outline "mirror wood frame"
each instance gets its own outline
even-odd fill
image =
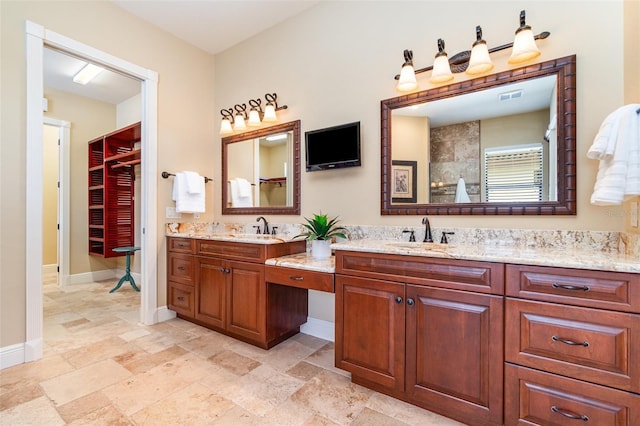
[[[576,168],[576,55],[564,57],[449,85],[409,94],[381,101],[381,215],[387,215],[577,215],[576,196],[577,173]],[[394,109],[475,92],[505,84],[550,75],[557,75],[557,116],[558,162],[557,175],[558,201],[498,203],[426,204],[402,204],[392,203],[391,179],[392,161],[391,118]]]
[[[222,176],[221,180],[222,184],[222,214],[260,214],[283,215],[300,215],[300,120],[294,121],[226,137],[222,139]],[[229,197],[228,172],[228,162],[227,160],[229,144],[240,142],[263,137],[277,133],[289,132],[292,131],[293,137],[293,141],[292,145],[293,171],[291,178],[291,185],[293,185],[293,205],[289,206],[275,207],[227,207],[227,201]]]

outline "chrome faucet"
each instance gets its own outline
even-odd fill
[[[429,221],[427,217],[422,218],[422,224],[425,225],[425,236],[423,242],[433,242],[430,225]]]
[[[268,223],[266,219],[262,216],[261,216],[256,219],[256,222],[258,222],[261,220],[264,222],[263,233],[264,234],[268,235],[270,233]]]

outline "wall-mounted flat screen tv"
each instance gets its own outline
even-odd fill
[[[358,166],[361,166],[360,131],[360,122],[354,122],[336,126],[305,132],[305,144],[306,172]]]

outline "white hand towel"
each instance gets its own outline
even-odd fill
[[[229,180],[230,189],[231,203],[231,207],[253,207],[252,197],[251,196],[251,192],[249,192],[249,196],[240,196],[240,191],[239,178]]]
[[[463,178],[461,177],[458,181],[456,191],[455,199],[455,203],[470,203],[471,201],[469,197],[467,192],[465,183]]]
[[[190,194],[199,194],[204,192],[205,186],[204,177],[200,176],[198,173],[190,171],[185,171],[184,173],[186,177],[187,187],[187,192]]]
[[[593,193],[591,197],[591,203],[595,205],[620,205],[625,198],[636,195],[640,195],[640,116],[637,112],[640,107],[640,104],[631,104],[619,108],[607,117],[604,121],[613,120],[613,124],[609,128],[610,137],[608,147],[613,145],[613,155],[609,156],[606,153],[601,157]],[[603,146],[597,135],[594,145]],[[589,158],[595,158],[588,153]]]
[[[252,194],[251,185],[249,181],[243,178],[237,178],[238,189],[240,198],[241,197],[251,197]]]
[[[172,197],[176,204],[176,212],[195,213],[205,213],[205,193],[204,189],[200,194],[189,194],[187,187],[187,179],[186,174],[182,172],[177,172],[174,178],[173,194]]]

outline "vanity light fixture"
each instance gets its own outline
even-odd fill
[[[403,53],[405,61],[401,69],[397,86],[397,90],[402,92],[411,91],[418,87],[418,84],[416,79],[415,72],[413,65],[413,51],[405,49]]]
[[[264,95],[267,102],[263,112],[262,105],[262,101],[260,98],[248,100],[250,108],[247,116],[247,104],[237,104],[232,108],[220,110],[222,117],[220,131],[220,135],[227,135],[237,131],[243,131],[247,129],[247,125],[251,127],[258,127],[263,123],[278,122],[276,112],[288,108],[286,105],[280,106],[277,105],[277,93],[268,93]]]
[[[287,107],[286,105],[278,109],[277,102],[277,93],[269,94],[265,94],[265,98],[267,102],[265,109],[263,120],[265,122],[276,122],[277,120],[276,111],[282,109],[286,109]]]
[[[482,30],[480,26],[476,26],[476,40],[473,44],[472,50],[463,51],[456,54],[447,60],[447,56],[444,50],[444,41],[438,38],[438,53],[432,66],[415,70],[413,66],[413,55],[411,50],[404,50],[405,61],[402,67],[401,73],[393,77],[398,81],[396,89],[402,92],[414,91],[418,86],[409,83],[416,80],[414,75],[433,70],[430,82],[434,84],[440,84],[450,81],[453,77],[453,73],[465,72],[470,75],[477,75],[489,72],[493,67],[489,54],[510,48],[514,48],[512,54],[508,61],[509,64],[516,64],[533,59],[541,54],[534,40],[545,39],[551,35],[547,30],[534,36],[530,26],[525,23],[525,13],[523,9],[520,13],[520,26],[516,31],[514,42],[491,48],[486,48],[486,43],[482,38]],[[448,67],[451,73],[446,72]]]
[[[438,52],[435,56],[432,74],[430,81],[431,83],[438,84],[450,81],[454,78],[451,69],[446,51],[444,51],[445,44],[443,39],[438,39],[437,44],[438,48]]]
[[[261,123],[260,114],[263,113],[261,106],[261,99],[255,99],[249,100],[249,105],[251,106],[249,114],[248,125],[254,127],[260,126]]]
[[[245,119],[247,118],[246,109],[246,104],[237,104],[234,106],[235,114],[234,123],[233,127],[234,131],[242,130],[246,130],[246,126]]]
[[[516,31],[513,46],[512,54],[508,61],[511,64],[515,64],[527,61],[534,58],[538,57],[541,53],[536,44],[534,35],[530,26],[525,24],[525,12],[523,9],[520,14],[520,26]]]
[[[74,75],[73,80],[76,83],[84,85],[88,83],[104,70],[104,68],[98,66],[91,63],[86,64],[79,72]]]
[[[487,72],[493,69],[494,67],[490,57],[486,41],[482,39],[482,30],[480,26],[476,26],[476,41],[472,44],[471,55],[469,60],[469,64],[465,72],[469,75],[475,75]]]
[[[220,132],[221,135],[225,135],[233,133],[233,129],[231,123],[233,119],[233,109],[222,109],[221,112],[222,118]]]

